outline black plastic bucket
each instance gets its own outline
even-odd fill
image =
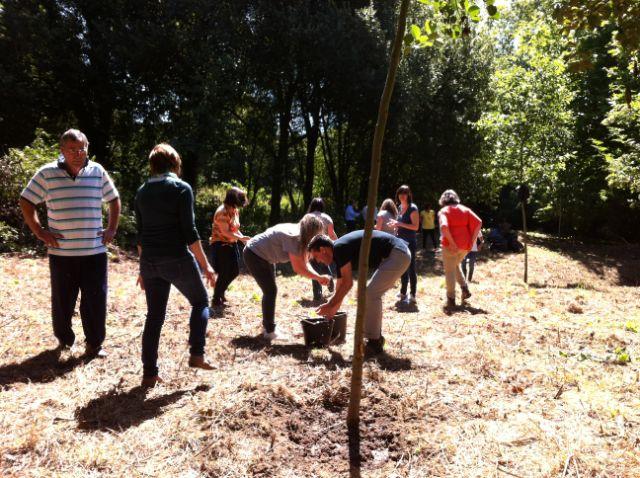
[[[334,322],[333,320],[329,320],[325,318],[305,318],[300,321],[302,326],[305,344],[308,347],[324,347],[329,345],[332,339],[332,333]]]
[[[333,318],[333,326],[332,331],[331,344],[341,344],[345,343],[346,339],[347,321],[347,313],[343,311],[338,311]]]

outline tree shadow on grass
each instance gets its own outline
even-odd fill
[[[617,285],[624,286],[640,286],[640,244],[620,243],[612,244],[581,241],[574,238],[566,238],[551,236],[534,235],[529,238],[530,244],[559,252],[579,262],[590,271],[600,276],[604,276],[607,270],[615,270],[617,274]],[[566,288],[589,288],[588,283],[577,282],[567,284]]]
[[[75,415],[79,429],[88,431],[99,430],[124,430],[142,423],[147,420],[154,418],[162,414],[165,407],[176,402],[186,394],[209,390],[209,386],[201,385],[191,390],[181,390],[147,400],[147,395],[150,389],[139,386],[133,388],[128,391],[111,390],[91,400],[84,406],[76,410]]]
[[[48,383],[53,381],[57,378],[67,374],[79,366],[88,363],[91,359],[85,356],[79,357],[72,357],[67,360],[60,361],[61,352],[59,348],[44,351],[19,363],[11,363],[0,367],[0,387],[10,385],[16,383]]]
[[[246,349],[254,351],[264,351],[267,355],[274,356],[282,356],[287,355],[292,357],[299,361],[307,364],[311,366],[324,366],[330,369],[343,368],[351,364],[345,360],[340,353],[334,351],[329,348],[325,349],[329,352],[330,356],[328,359],[318,356],[311,357],[311,352],[313,349],[301,344],[274,344],[264,339],[261,335],[255,336],[245,336],[233,338],[230,343],[233,347]]]

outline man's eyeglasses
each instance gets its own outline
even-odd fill
[[[85,153],[86,153],[88,149],[87,147],[79,148],[73,148],[65,147],[64,150],[70,153],[80,154]]]

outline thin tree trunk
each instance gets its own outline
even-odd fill
[[[319,107],[317,107],[308,112],[304,110],[304,119],[306,134],[306,150],[304,174],[303,196],[305,210],[309,205],[313,196],[313,185],[315,173],[315,155],[320,132],[319,113]]]
[[[365,300],[367,277],[375,208],[381,165],[382,147],[391,99],[401,55],[402,44],[406,26],[406,18],[410,0],[402,0],[398,17],[396,34],[393,43],[389,68],[383,92],[381,97],[373,141],[367,204],[367,211],[364,234],[359,255],[357,298],[357,309],[354,342],[354,352],[352,366],[351,389],[347,423],[350,430],[358,430],[360,405],[362,388],[362,373],[364,356],[363,337],[363,326],[365,311]],[[352,467],[357,466],[352,460]]]
[[[272,171],[271,191],[269,224],[273,225],[279,222],[281,217],[281,207],[280,203],[282,198],[283,180],[283,175],[288,162],[289,146],[289,136],[290,130],[289,125],[292,115],[291,111],[293,96],[293,87],[289,85],[287,90],[281,99],[282,103],[279,115],[279,130],[278,151]]]
[[[526,206],[527,200],[523,198],[521,201],[522,215],[523,234],[524,252],[524,283],[527,284],[528,282],[528,238],[527,233],[526,210]]]

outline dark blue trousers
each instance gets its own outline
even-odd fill
[[[209,316],[207,291],[200,275],[200,271],[194,257],[190,254],[182,257],[160,257],[140,258],[140,272],[144,285],[147,304],[147,316],[143,332],[142,347],[143,375],[147,378],[158,375],[157,359],[161,331],[165,318],[171,285],[175,286],[188,300],[192,308],[189,324],[190,330],[189,337],[190,351],[192,355],[204,355],[206,329]]]
[[[73,345],[75,341],[75,335],[72,329],[72,319],[78,295],[80,292],[80,316],[87,344],[96,348],[101,346],[105,338],[106,307],[107,289],[107,253],[95,254],[95,255],[71,257],[49,255],[51,285],[52,317],[54,334],[61,344],[69,346]]]
[[[417,240],[414,236],[412,239],[408,239],[402,238],[407,245],[411,254],[411,261],[409,267],[406,272],[402,275],[401,280],[401,293],[406,295],[407,291],[407,287],[410,283],[410,294],[414,296],[416,295],[417,285],[416,258]]]

